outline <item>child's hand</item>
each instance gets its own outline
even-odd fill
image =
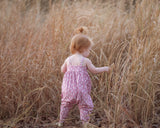
[[[110,71],[108,72],[110,72],[115,68],[115,64],[113,62],[110,67]]]
[[[108,70],[109,74],[115,67],[115,64],[113,62],[109,68],[108,66]]]
[[[109,72],[110,71],[110,67],[106,66],[105,65],[104,70],[105,72]]]

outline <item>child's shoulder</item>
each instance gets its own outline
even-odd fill
[[[73,55],[68,56],[65,60],[65,62],[68,62],[72,60],[73,59]]]
[[[87,64],[91,63],[91,60],[89,58],[85,57],[84,58],[84,62]]]
[[[64,62],[66,63],[66,61],[67,63],[70,57],[69,55],[65,60]]]
[[[84,61],[90,61],[90,59],[86,57],[82,57],[84,58]]]

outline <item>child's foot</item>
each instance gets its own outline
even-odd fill
[[[88,122],[83,122],[83,128],[87,128],[89,124]]]
[[[83,128],[96,128],[98,127],[88,122],[83,122]]]
[[[93,125],[88,122],[83,122],[83,128],[95,128],[92,126]]]
[[[63,125],[63,123],[59,122],[58,122],[55,124],[59,127],[62,127]]]

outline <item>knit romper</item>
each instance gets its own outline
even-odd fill
[[[90,94],[91,90],[91,80],[87,71],[87,70],[86,66],[83,66],[83,63],[84,57],[82,57],[80,65],[76,66],[71,64],[71,61],[69,56],[69,63],[67,66],[67,70],[64,75],[62,85],[62,93],[61,106],[60,117],[60,121],[63,122],[67,117],[67,115],[69,111],[73,106],[73,105],[77,104],[79,108],[80,113],[80,117],[81,121],[89,121],[89,115],[93,108],[94,107],[93,104]]]

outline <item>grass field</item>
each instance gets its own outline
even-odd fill
[[[133,1],[127,0],[101,2],[94,0],[87,1],[83,0],[79,1],[65,1],[49,2],[47,9],[43,10],[38,0],[29,5],[25,1],[15,0],[2,0],[0,3],[0,95],[0,126],[5,128],[30,127],[52,127],[46,124],[57,122],[59,118],[60,104],[61,86],[63,75],[60,71],[60,67],[63,63],[66,57],[70,55],[69,49],[70,41],[76,28],[80,26],[85,26],[89,29],[87,35],[93,39],[94,45],[91,53],[90,58],[95,66],[108,66],[115,62],[115,69],[109,74],[104,73],[95,75],[90,74],[93,83],[91,96],[94,102],[94,110],[91,116],[91,123],[93,128],[101,127],[106,128],[144,128],[159,127],[160,117],[159,113],[160,111],[160,4],[159,0],[137,0],[133,6]],[[77,108],[74,108],[68,117],[66,127],[80,127],[77,123],[79,120],[79,112]]]

